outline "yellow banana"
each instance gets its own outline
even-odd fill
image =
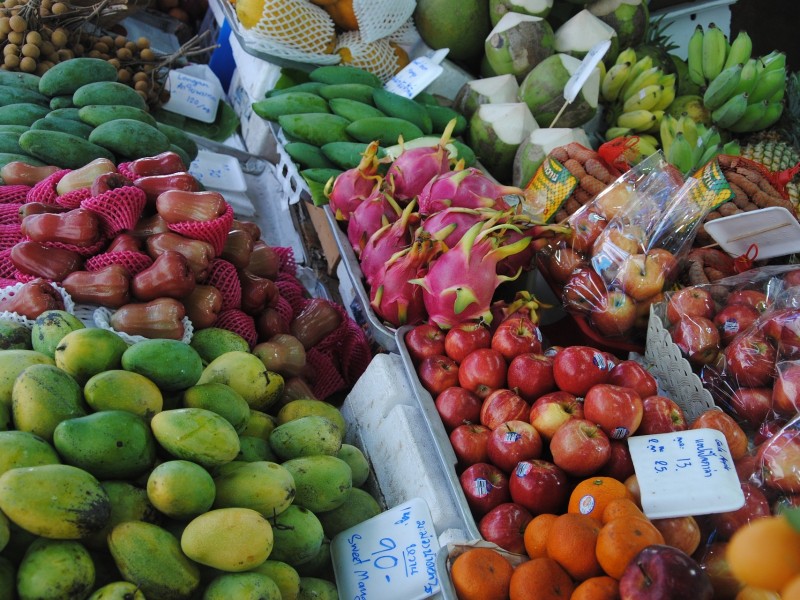
[[[656,110],[666,110],[672,103],[677,95],[676,80],[676,76],[673,72],[673,74],[664,75],[659,79],[659,83],[664,87],[660,98],[653,108]]]
[[[687,115],[683,115],[679,120],[679,127],[676,131],[681,131],[691,146],[697,145],[699,137],[699,134],[697,124],[692,118]]]
[[[749,95],[751,103],[767,99],[775,95],[780,89],[785,87],[786,79],[786,68],[769,70],[766,67],[758,76],[755,84]]]
[[[640,89],[623,102],[623,112],[630,112],[639,109],[651,110],[660,99],[664,88],[658,84],[653,84]]]
[[[694,165],[692,148],[680,131],[675,137],[669,149],[669,153],[665,155],[666,160],[684,173],[689,173]]]
[[[736,87],[733,93],[736,94],[744,92],[750,94],[752,91],[755,85],[759,71],[758,63],[757,59],[752,58],[743,64],[739,82]]]
[[[661,75],[661,70],[659,66],[654,66],[641,73],[633,79],[629,75],[629,79],[623,87],[620,93],[622,100],[625,101],[642,89],[650,85],[657,84]]]
[[[665,153],[666,153],[674,138],[676,132],[675,127],[678,120],[669,115],[665,115],[660,122],[659,131],[659,136],[661,141],[661,145]]]
[[[645,56],[636,61],[637,62],[632,63],[631,70],[629,74],[629,81],[633,81],[635,79],[643,72],[653,67],[653,60],[651,56],[645,54]]]
[[[635,132],[643,132],[648,130],[657,120],[656,116],[650,111],[641,109],[639,110],[623,113],[617,118],[617,126],[630,128]]]
[[[627,62],[631,64],[631,65],[637,62],[638,59],[635,51],[632,47],[628,47],[619,53],[616,59],[615,64],[621,64]]]
[[[612,102],[616,101],[622,88],[626,82],[632,65],[629,61],[613,65],[607,72],[601,81],[601,94],[604,100],[608,102]]]
[[[635,146],[641,155],[645,157],[653,154],[658,151],[658,145],[655,139],[650,136],[643,136],[639,135]]]
[[[605,138],[607,141],[613,139],[627,136],[632,134],[632,130],[629,128],[614,126],[607,128],[605,135]]]
[[[698,24],[690,38],[688,44],[688,55],[687,62],[689,79],[696,85],[704,86],[706,82],[703,74],[702,63],[702,52],[704,36],[704,31],[702,25]]]
[[[657,142],[655,136],[659,131],[660,127],[660,123],[665,113],[663,110],[652,110],[655,117],[655,121],[651,125],[645,132],[649,134],[654,134],[649,136],[655,141]]]
[[[742,63],[738,63],[725,69],[716,77],[710,82],[703,96],[703,104],[707,109],[713,110],[719,107],[732,96],[740,80],[743,67]]]
[[[719,127],[726,129],[731,126],[742,117],[748,106],[748,94],[742,93],[729,98],[722,106],[712,111],[711,116],[712,121]]]
[[[723,66],[723,70],[731,67],[736,64],[745,63],[751,58],[752,48],[752,40],[745,30],[741,30],[731,44],[727,57]]]
[[[726,59],[726,46],[727,40],[725,35],[722,30],[713,23],[711,23],[703,36],[702,53],[702,68],[704,77],[708,83],[718,76],[722,70]]]

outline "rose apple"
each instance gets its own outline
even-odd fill
[[[562,288],[562,301],[566,310],[585,314],[602,305],[602,300],[606,291],[606,286],[601,276],[591,268],[579,268],[574,271]]]
[[[462,424],[479,423],[482,400],[471,392],[458,386],[453,386],[442,391],[436,398],[434,403],[447,432],[451,431],[456,427]]]
[[[507,364],[501,353],[490,348],[480,348],[467,355],[458,367],[458,385],[474,393],[481,398],[485,398],[495,390],[504,387],[506,383]]]
[[[601,300],[601,305],[590,312],[590,322],[596,330],[605,336],[625,336],[633,327],[636,320],[636,304],[632,298],[620,290],[610,290]]]
[[[555,391],[539,397],[532,405],[529,414],[529,420],[545,440],[549,441],[555,432],[562,424],[571,418],[584,418],[583,403],[575,396],[567,392]]]
[[[761,424],[770,415],[772,408],[772,390],[766,387],[756,388],[752,388],[742,387],[737,389],[732,395],[730,400],[731,406],[737,415],[745,420],[754,428],[758,428]]]
[[[457,426],[450,434],[449,439],[461,469],[476,463],[488,462],[487,444],[491,430],[483,425],[477,424],[466,424]]]
[[[664,396],[655,395],[646,397],[642,400],[643,408],[643,416],[636,434],[641,435],[655,434],[686,430],[688,426],[685,414],[678,404],[671,399]]]
[[[769,305],[767,297],[763,292],[756,290],[735,290],[729,294],[725,301],[726,305],[741,304],[747,304],[755,308],[761,313],[765,312]]]
[[[577,252],[585,254],[589,253],[593,245],[605,228],[608,221],[602,216],[596,212],[586,209],[577,212],[571,216],[569,221],[570,231],[569,243],[571,244],[571,248]]]
[[[541,396],[555,389],[555,380],[553,374],[553,359],[542,354],[530,353],[524,353],[513,358],[507,369],[507,386],[529,403],[534,401]]]
[[[800,362],[793,361],[779,364],[777,371],[777,376],[774,381],[772,393],[772,401],[774,410],[779,414],[787,417],[791,417],[800,411]]]
[[[610,456],[608,460],[598,473],[600,475],[611,477],[620,481],[624,481],[629,477],[634,474],[635,471],[632,459],[628,446],[627,440],[618,440],[610,439]]]
[[[792,493],[800,493],[800,440],[800,429],[787,427],[760,446],[757,455],[763,467],[764,481],[769,488],[783,492]]]
[[[702,568],[708,575],[711,580],[715,593],[715,597],[724,600],[734,599],[743,587],[743,585],[731,572],[725,554],[727,546],[727,542],[715,541],[700,549],[698,558]]]
[[[744,505],[737,510],[714,514],[710,515],[710,522],[716,534],[716,538],[726,542],[740,528],[746,524],[758,518],[770,515],[770,506],[765,494],[750,482],[740,482],[745,501]]]
[[[713,322],[706,318],[702,317],[682,316],[670,330],[671,338],[690,362],[695,365],[702,365],[712,363],[719,353],[720,343],[719,333]]]
[[[560,284],[564,284],[575,269],[579,267],[587,267],[588,264],[584,256],[571,247],[560,247],[553,250],[545,259],[545,265],[548,273],[553,280]]]
[[[490,462],[506,473],[511,473],[521,460],[537,459],[541,456],[543,448],[543,441],[535,427],[526,421],[517,420],[507,422],[492,430],[487,443],[487,451]]]
[[[501,353],[505,360],[510,363],[516,356],[526,353],[540,353],[542,349],[542,335],[537,325],[529,317],[514,317],[503,320],[491,337],[491,348]]]
[[[652,523],[661,533],[664,539],[665,544],[679,549],[691,556],[695,552],[699,545],[701,540],[701,533],[699,524],[694,517],[690,516],[677,517],[657,519],[652,519]]]
[[[538,459],[520,461],[510,476],[509,487],[513,501],[523,506],[534,515],[549,513],[557,514],[564,512],[569,495],[568,476],[562,469],[550,461]]]
[[[757,309],[747,304],[735,304],[725,306],[714,316],[713,321],[717,328],[720,334],[720,338],[722,346],[727,346],[738,334],[747,330],[754,324],[760,315]]]
[[[696,600],[712,600],[714,596],[714,589],[708,575],[697,562],[680,549],[664,544],[653,544],[642,549],[628,564],[619,581],[619,596],[627,600],[662,600],[682,598]]]
[[[638,393],[641,398],[656,395],[658,391],[657,383],[655,377],[642,366],[641,364],[634,360],[624,360],[620,362],[610,371],[607,383],[634,389]]]
[[[425,323],[412,327],[405,335],[404,340],[410,357],[414,364],[419,364],[424,358],[436,355],[445,355],[445,351],[444,342],[446,333],[436,325],[429,323]]]
[[[576,477],[585,477],[597,473],[609,460],[611,451],[609,438],[598,425],[587,419],[571,419],[563,424],[554,434],[550,442],[550,450],[555,464],[561,468],[569,475]]]
[[[464,322],[455,325],[447,331],[444,341],[444,353],[458,363],[461,363],[466,356],[474,350],[481,348],[490,348],[491,334],[488,328],[481,323],[471,322]]]
[[[702,317],[713,320],[716,310],[715,302],[709,291],[703,288],[693,286],[689,286],[678,290],[670,294],[667,302],[666,313],[667,318],[670,323],[677,323],[681,316],[691,316]]]
[[[482,425],[494,429],[499,426],[508,421],[517,420],[524,420],[528,418],[530,407],[521,397],[510,390],[506,389],[499,389],[494,391],[487,397],[483,401],[480,413],[480,421]]]
[[[624,259],[621,264],[616,278],[622,290],[635,300],[643,300],[662,291],[667,281],[667,269],[672,269],[672,265],[665,265],[663,256],[651,253],[645,254],[633,254]]]
[[[613,366],[609,367],[609,362],[606,356],[599,350],[586,346],[569,346],[557,354],[553,363],[553,371],[555,382],[559,389],[580,397],[584,396],[593,385],[607,382],[609,373]]]
[[[606,384],[598,384],[589,389],[584,398],[584,413],[585,419],[597,424],[608,437],[615,439],[627,438],[637,430],[643,418],[643,403],[637,392],[631,388]]]
[[[417,368],[417,373],[421,383],[426,390],[434,397],[449,387],[455,386],[459,384],[459,366],[451,359],[444,355],[433,355],[422,359]]]
[[[485,540],[494,543],[501,548],[507,551],[519,554],[525,554],[524,533],[526,527],[533,517],[530,512],[518,504],[512,502],[500,504],[494,508],[481,518],[477,525],[481,535]]]
[[[498,505],[510,501],[509,483],[507,475],[495,465],[483,462],[472,464],[463,471],[459,478],[460,484],[470,508],[475,516],[479,517],[485,514]]]
[[[714,429],[723,433],[731,456],[735,462],[747,454],[748,446],[748,442],[747,435],[738,423],[729,415],[718,408],[709,408],[702,413],[691,423],[691,429],[708,428]]]

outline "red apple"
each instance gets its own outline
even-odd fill
[[[763,443],[759,448],[757,455],[762,465],[765,484],[771,489],[788,493],[800,493],[800,430],[790,427],[786,427],[770,439]]]
[[[474,350],[481,348],[490,348],[491,334],[488,328],[481,323],[471,322],[464,322],[455,325],[446,333],[444,343],[445,354],[460,364],[466,356]]]
[[[794,269],[785,273],[784,273],[782,278],[784,283],[784,287],[788,288],[800,285],[800,269]]]
[[[648,326],[650,315],[650,309],[651,305],[661,303],[664,299],[664,292],[659,292],[658,294],[636,302],[636,320],[634,326],[637,329],[646,330]]]
[[[609,361],[603,352],[587,346],[569,346],[557,354],[553,363],[553,371],[555,382],[559,389],[580,397],[584,396],[591,387],[599,383],[605,383],[613,366],[609,366]]]
[[[597,384],[588,391],[584,399],[584,411],[585,419],[598,425],[607,436],[613,439],[621,439],[626,438],[636,432],[643,418],[643,403],[637,392],[631,388],[606,384]]]
[[[643,406],[643,416],[637,432],[638,435],[647,435],[687,430],[688,426],[684,412],[678,404],[671,399],[660,395],[647,396],[642,400]]]
[[[754,387],[770,386],[775,373],[775,365],[777,357],[776,350],[761,332],[746,332],[736,337],[724,350],[726,372],[739,386]]]
[[[509,364],[518,354],[531,353],[539,354],[542,350],[542,335],[537,325],[529,317],[514,317],[503,320],[491,337],[491,348],[501,353]]]
[[[540,457],[543,449],[543,441],[535,427],[526,421],[517,420],[507,422],[492,430],[487,445],[487,451],[490,462],[498,467],[506,473],[511,473],[519,461],[524,460],[536,459]]]
[[[590,321],[594,328],[605,336],[614,337],[624,336],[630,332],[636,320],[636,304],[632,298],[620,290],[611,290],[601,299],[601,305],[590,313]]]
[[[800,362],[795,361],[779,363],[777,370],[777,375],[774,381],[772,393],[772,405],[774,410],[779,414],[783,416],[790,417],[800,412]]]
[[[729,294],[726,300],[726,305],[741,304],[747,304],[755,308],[762,314],[767,309],[769,305],[766,294],[757,290],[735,290]]]
[[[667,280],[665,267],[659,255],[649,254],[633,254],[624,259],[619,268],[616,279],[623,291],[636,300],[643,300],[662,291]]]
[[[719,311],[713,319],[714,324],[716,325],[720,334],[720,339],[723,346],[727,346],[738,334],[748,329],[753,325],[760,315],[757,309],[747,304],[733,304],[726,306]]]
[[[510,390],[502,388],[494,391],[484,399],[482,405],[480,413],[480,420],[481,424],[491,429],[495,429],[507,421],[518,420],[524,420],[528,418],[530,407],[521,397]]]
[[[664,273],[666,281],[669,282],[673,281],[678,275],[680,268],[680,263],[671,252],[663,248],[652,248],[647,252],[647,256],[657,264],[658,264]]]
[[[770,514],[770,506],[765,494],[754,485],[748,482],[741,482],[741,488],[745,498],[745,504],[737,510],[714,514],[710,515],[710,522],[716,534],[716,538],[726,542],[742,526],[756,519]]]
[[[564,284],[575,269],[579,267],[587,267],[588,264],[584,256],[571,247],[560,247],[555,249],[545,258],[545,266],[550,277],[559,284]]]
[[[550,442],[550,450],[555,464],[561,468],[569,475],[576,477],[585,477],[597,473],[605,464],[609,460],[611,452],[609,438],[598,425],[587,419],[571,419],[564,423],[554,434]]]
[[[602,305],[602,300],[606,291],[606,286],[601,276],[591,268],[577,268],[564,285],[562,291],[562,301],[566,310],[581,313],[587,313]]]
[[[725,554],[728,542],[715,541],[705,546],[700,548],[698,559],[702,568],[708,575],[712,582],[715,594],[715,599],[724,600],[734,600],[739,592],[743,588],[743,584],[736,579],[730,570]]]
[[[488,462],[487,444],[491,430],[488,428],[479,424],[466,424],[457,426],[450,434],[449,439],[461,469],[476,463]]]
[[[587,254],[591,249],[596,240],[605,228],[608,220],[596,212],[588,209],[578,211],[570,217],[569,223],[571,231],[569,241],[573,250],[580,253]]]
[[[435,397],[446,389],[459,384],[459,366],[451,359],[443,354],[424,357],[417,367],[417,373],[423,387]]]
[[[620,481],[624,481],[629,477],[635,473],[634,466],[628,446],[627,440],[618,440],[610,439],[610,456],[607,462],[598,472],[599,475],[611,477]]]
[[[670,294],[667,302],[666,313],[667,318],[670,323],[677,323],[681,316],[698,316],[713,320],[716,310],[715,302],[709,291],[704,288],[694,286],[690,286],[678,290]]]
[[[593,264],[598,265],[618,265],[628,256],[639,253],[641,245],[639,240],[633,230],[623,230],[616,227],[609,228],[607,227],[594,243],[590,252]]]
[[[539,397],[532,405],[529,414],[529,420],[545,440],[549,441],[560,426],[571,418],[584,418],[583,404],[572,394],[562,391],[555,391]]]
[[[691,516],[681,516],[677,517],[654,519],[650,520],[653,524],[661,533],[664,539],[665,544],[679,549],[691,556],[697,549],[701,540],[701,534],[700,527],[696,519]]]
[[[775,343],[779,351],[781,358],[796,358],[800,357],[800,310],[792,308],[779,310],[767,316],[762,324],[763,330],[766,336]]]
[[[482,516],[498,505],[510,501],[509,483],[507,475],[495,465],[484,462],[479,462],[471,465],[464,470],[459,478],[460,484],[470,508],[476,517]]]
[[[761,424],[770,415],[772,408],[772,390],[766,387],[756,388],[752,388],[742,387],[737,389],[733,394],[730,399],[731,406],[737,415],[746,421],[754,428],[758,428]]]
[[[446,389],[437,396],[434,403],[447,432],[462,424],[479,423],[482,400],[467,390],[458,386],[454,386]]]
[[[624,360],[620,362],[610,371],[607,383],[634,389],[639,395],[642,398],[658,394],[658,387],[655,377],[638,362],[634,360]]]
[[[507,385],[527,402],[531,403],[541,396],[555,389],[555,380],[553,374],[553,359],[542,354],[524,353],[513,358],[508,367],[507,374]]]
[[[520,461],[511,474],[509,485],[513,501],[523,506],[534,515],[548,513],[559,514],[565,510],[570,491],[567,474],[559,467],[550,461],[538,459],[524,461]]]
[[[480,348],[467,355],[462,361],[458,368],[458,385],[474,393],[481,398],[486,398],[492,391],[504,387],[506,383],[507,364],[501,353],[490,348]]]
[[[436,325],[429,323],[425,323],[415,326],[406,333],[404,340],[410,357],[415,364],[419,364],[424,358],[436,355],[445,355],[445,349],[444,344],[445,336],[445,332]]]
[[[708,575],[697,562],[680,549],[664,544],[653,544],[642,549],[628,564],[619,581],[619,597],[626,600],[660,600],[675,599],[710,600],[714,599],[714,589]]]
[[[621,210],[625,208],[631,201],[635,201],[636,197],[633,187],[628,183],[620,183],[606,187],[600,192],[593,201],[594,208],[607,219],[610,220],[617,216]]]
[[[494,508],[481,518],[478,524],[479,532],[484,539],[495,544],[506,551],[525,555],[524,532],[526,527],[533,517],[526,509],[518,504],[512,502],[501,504]]]
[[[713,362],[719,352],[720,342],[719,333],[713,322],[706,318],[702,317],[682,316],[670,330],[671,337],[673,341],[692,364],[697,365],[704,365]]]

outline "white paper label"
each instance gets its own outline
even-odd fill
[[[415,97],[434,81],[443,71],[443,67],[441,67],[435,59],[423,56],[415,59],[399,72],[392,77],[384,86],[384,89],[401,96],[411,99]]]
[[[207,123],[214,122],[219,104],[220,98],[214,86],[204,80],[173,70],[169,72],[166,87],[170,95],[169,100],[163,105],[164,109]]]
[[[331,542],[331,555],[340,597],[364,600],[421,600],[438,592],[440,587],[436,563],[439,546],[428,507],[423,499],[415,498],[336,535]]]
[[[641,493],[641,502],[644,513],[650,518],[664,518],[700,514],[727,512],[741,508],[745,500],[734,464],[724,435],[718,430],[707,428],[644,436],[632,436],[628,441],[630,451]]]

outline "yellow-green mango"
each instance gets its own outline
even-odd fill
[[[155,415],[150,423],[153,434],[161,446],[174,457],[195,462],[206,468],[214,468],[234,460],[240,449],[238,436],[232,425],[221,416],[208,410],[197,408],[183,408],[163,411]]]
[[[12,430],[0,432],[0,475],[13,468],[37,466],[51,464],[58,464],[62,461],[51,444],[43,438],[30,432]]]
[[[90,378],[86,383],[83,390],[85,400],[89,407],[96,411],[109,410],[125,410],[149,421],[154,415],[163,409],[163,396],[159,388],[151,380],[140,374],[120,369],[116,369],[100,373]]]
[[[163,391],[171,392],[184,389],[196,384],[203,370],[202,359],[195,349],[179,340],[165,339],[149,339],[136,343],[128,348],[122,356],[121,363],[123,369],[141,374],[149,379]]]
[[[53,309],[45,311],[36,317],[30,333],[31,341],[33,349],[54,358],[56,348],[66,334],[72,331],[85,328],[83,322],[74,315],[66,311]]]
[[[276,418],[269,414],[259,410],[250,409],[249,417],[246,425],[239,435],[258,437],[267,440],[272,431],[277,425]]]
[[[285,562],[296,568],[300,565],[313,559],[319,550],[324,538],[323,528],[319,520],[313,512],[301,506],[291,505],[287,509],[277,516],[270,518],[273,530],[274,546],[270,559]]]
[[[351,469],[352,475],[352,481],[353,487],[360,487],[365,483],[369,476],[370,470],[369,462],[363,452],[357,447],[351,444],[343,443],[339,451],[337,452],[336,457],[347,462]]]
[[[126,581],[119,581],[110,583],[96,590],[89,596],[87,600],[146,600],[144,595],[137,585]]]
[[[182,460],[175,460],[161,463],[149,475],[146,486],[147,496],[152,504],[161,512],[174,519],[184,519],[193,518],[209,510],[213,503],[216,492],[214,480],[204,468],[193,462]]]
[[[10,600],[14,600],[16,597],[16,569],[14,565],[9,559],[4,556],[0,556],[0,597]]]
[[[315,415],[326,417],[335,423],[343,432],[346,431],[346,423],[339,408],[327,402],[320,400],[308,398],[303,398],[290,401],[280,408],[276,416],[278,424],[278,426],[301,417]]]
[[[259,573],[266,575],[275,582],[281,594],[281,600],[296,600],[299,591],[300,583],[300,577],[296,569],[289,564],[279,561],[268,559],[263,563],[252,569],[250,572]]]
[[[188,523],[182,534],[180,542],[181,548],[185,555],[195,562],[228,572],[239,572],[248,570],[264,562],[269,556],[273,548],[273,535],[271,523],[254,509],[236,507],[211,510],[198,516]]]
[[[36,434],[49,441],[53,439],[53,433],[59,423],[66,420],[86,415],[81,387],[72,376],[55,366],[44,364],[38,364],[30,366],[19,374],[12,389],[12,417],[17,429]]]
[[[94,585],[95,577],[95,567],[89,552],[79,541],[53,540],[41,538],[32,543],[18,568],[17,575],[17,591],[21,600],[36,599],[79,599],[87,597]]]
[[[276,463],[264,461],[245,463],[237,463],[235,468],[223,470],[215,479],[216,491],[214,508],[237,507],[246,507],[257,511],[267,518],[282,513],[291,505],[296,493],[294,481],[288,470]]]
[[[185,390],[182,397],[182,405],[187,408],[201,408],[215,412],[230,422],[238,434],[246,427],[250,414],[250,408],[246,401],[238,392],[228,385],[217,382],[193,385]]]
[[[74,330],[68,333],[63,337],[55,350],[55,365],[74,377],[80,385],[84,385],[92,376],[104,371],[120,368],[122,356],[128,347],[127,343],[117,334],[105,329],[97,328],[86,328]]]
[[[270,446],[277,456],[284,460],[306,456],[325,455],[335,455],[341,447],[344,431],[338,427],[335,423],[326,417],[311,415],[298,418],[278,426],[271,433],[269,439]]]
[[[42,364],[55,365],[54,359],[39,352],[32,350],[18,350],[6,350],[0,351],[0,402],[10,408],[12,400],[11,396],[14,382],[19,374],[29,366],[36,364]]]
[[[109,499],[111,510],[107,524],[100,530],[82,540],[89,549],[107,550],[107,536],[114,527],[120,523],[128,521],[141,521],[153,523],[157,523],[162,516],[151,503],[145,490],[126,481],[112,481],[100,482]]]
[[[254,572],[246,573],[232,573],[221,575],[212,580],[204,591],[203,600],[230,600],[234,598],[256,598],[260,600],[283,600],[280,589],[272,579],[266,575]]]
[[[116,525],[109,535],[108,545],[115,562],[124,579],[137,585],[147,598],[166,600],[184,600],[190,598],[200,585],[200,574],[198,566],[181,551],[179,540],[168,531],[156,525],[139,521],[129,521]]]
[[[320,455],[295,458],[284,462],[282,466],[292,474],[296,488],[295,504],[302,506],[316,513],[334,509],[340,506],[346,500],[348,491],[352,488],[352,475],[349,465],[345,462],[333,456]]]
[[[270,447],[268,441],[259,437],[240,435],[240,451],[236,459],[238,461],[251,462],[262,461],[277,462],[278,458]]]
[[[326,537],[331,539],[337,534],[381,513],[382,509],[374,497],[362,489],[354,487],[349,490],[342,505],[329,511],[323,512],[317,515],[323,527]]]
[[[246,401],[250,407],[259,410],[266,410],[280,399],[284,388],[284,380],[282,376],[268,370],[260,359],[252,354],[240,351],[231,351],[218,356],[206,366],[197,383],[202,384],[212,382],[219,382],[228,385],[237,391]]]
[[[86,471],[73,466],[60,464],[18,468],[7,471],[0,478],[0,508],[11,521],[25,530],[40,536],[55,539],[79,539],[87,536],[105,526],[111,515],[110,500],[98,480]]]
[[[333,579],[334,577],[330,548],[331,543],[329,539],[325,538],[314,557],[308,561],[297,566],[297,572],[302,577],[316,577]]]
[[[249,352],[249,344],[243,337],[231,331],[225,329],[214,327],[207,327],[194,332],[189,345],[196,350],[206,365],[222,354],[233,351]]]
[[[315,577],[300,577],[300,590],[296,600],[339,600],[338,590],[335,584],[328,580]]]
[[[53,444],[66,463],[82,468],[100,479],[123,479],[134,478],[146,472],[152,467],[156,456],[156,444],[150,429],[143,419],[129,412],[120,410],[109,410],[96,412],[83,417],[67,419],[58,424],[53,433]]]
[[[9,319],[2,319],[0,322],[0,350],[21,349],[31,350],[33,347],[31,337],[31,330],[23,324]]]

